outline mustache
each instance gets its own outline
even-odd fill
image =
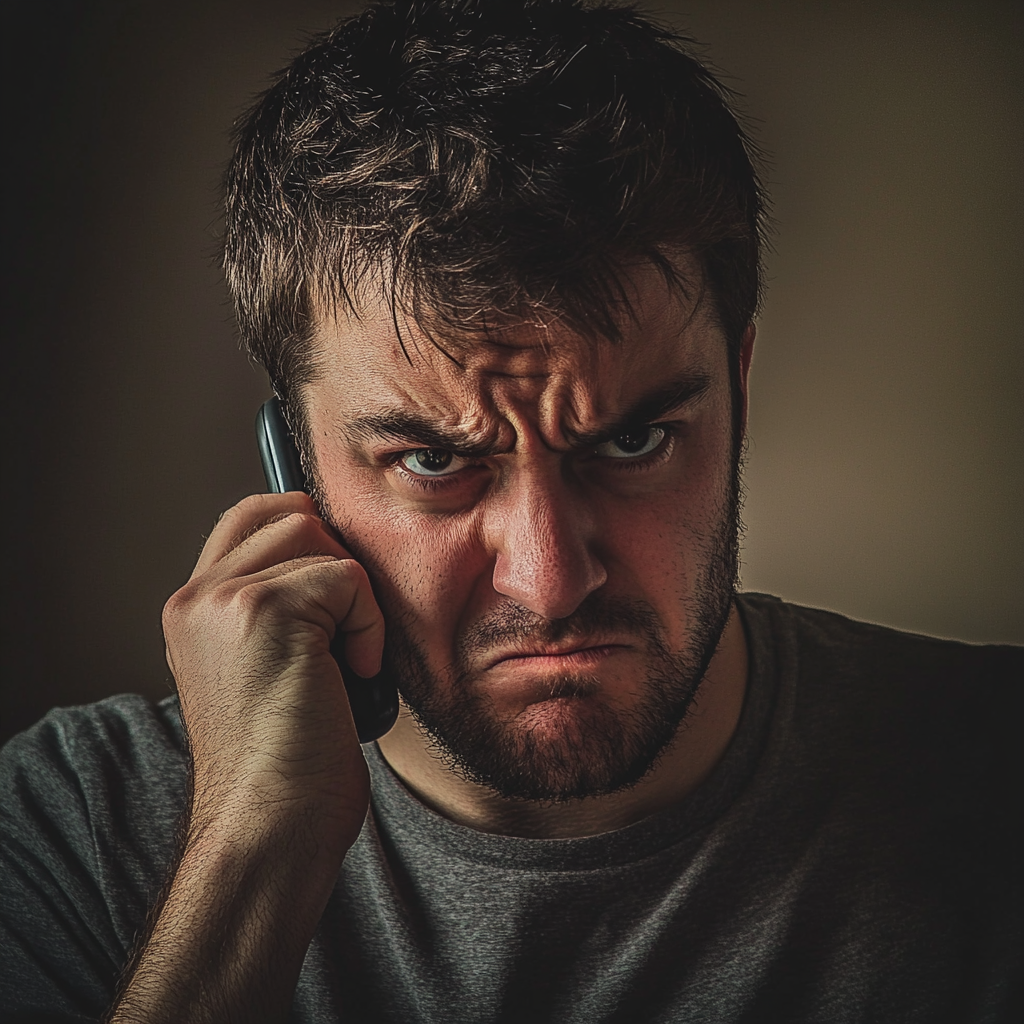
[[[662,636],[661,621],[653,609],[646,601],[602,596],[596,593],[588,596],[571,615],[561,619],[547,619],[511,601],[497,608],[482,619],[468,627],[457,642],[457,657],[464,666],[475,656],[484,655],[497,646],[530,642],[545,644],[585,638],[597,634],[627,632],[641,636],[648,646],[659,652],[668,652]]]

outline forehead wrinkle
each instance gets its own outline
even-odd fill
[[[602,372],[602,360],[608,356],[597,346],[576,346],[575,359],[564,366],[553,370],[540,396],[538,407],[538,427],[548,448],[561,448],[571,443],[573,435],[586,424],[599,422],[607,399],[603,392],[610,388],[616,391],[621,390],[622,382],[618,373]]]
[[[446,387],[440,380],[420,394],[392,379],[389,388],[391,395],[342,425],[342,432],[352,442],[375,442],[386,438],[437,447],[452,447],[484,454],[510,447],[509,430],[502,430],[501,420],[488,410],[482,395],[473,393],[473,389],[458,385]]]
[[[582,403],[590,406],[590,389],[584,381],[598,379],[590,362],[595,361],[595,356],[568,358],[563,354],[547,353],[547,366],[541,371],[532,373],[496,371],[492,368],[481,368],[476,374],[479,392],[485,396],[494,413],[515,434],[517,446],[532,434],[536,434],[540,443],[551,451],[565,449],[566,432],[562,428],[563,421],[574,419],[573,406]]]
[[[625,353],[605,345],[589,344],[574,336],[572,345],[544,353],[544,367],[533,372],[497,368],[487,362],[468,371],[463,380],[472,392],[485,398],[492,411],[515,432],[517,442],[534,432],[540,444],[552,451],[563,451],[573,447],[573,437],[604,422],[603,413],[614,414],[621,404],[621,392],[627,383],[623,379],[621,362]]]
[[[557,441],[570,447],[588,446],[606,440],[620,430],[645,422],[652,422],[685,407],[695,407],[704,400],[714,385],[714,376],[702,364],[702,359],[680,358],[676,361],[663,359],[652,365],[642,361],[634,368],[627,354],[619,350],[612,366],[582,365],[575,374],[571,368],[562,373],[553,373],[549,387],[545,388],[541,403],[541,429],[548,447],[554,447]]]
[[[401,423],[416,422],[466,447],[499,449],[505,453],[530,444],[529,437],[550,450],[568,450],[619,421],[639,397],[637,389],[643,379],[665,379],[671,363],[695,325],[693,316],[682,316],[678,303],[656,294],[642,322],[633,323],[619,345],[583,336],[566,327],[549,325],[545,331],[522,329],[497,343],[492,339],[460,349],[463,359],[457,367],[430,348],[415,346],[415,366],[404,362],[387,370],[374,356],[382,341],[365,325],[359,355],[382,387],[373,389],[351,410],[368,413],[349,422],[348,437],[401,437]],[[537,334],[543,335],[546,344],[536,344]]]

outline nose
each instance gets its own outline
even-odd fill
[[[575,611],[585,597],[605,583],[608,574],[595,553],[596,527],[593,510],[570,480],[565,479],[555,466],[542,471],[517,473],[498,495],[491,496],[485,527],[489,545],[496,555],[493,573],[493,586],[496,591],[536,614],[549,619],[563,618]]]

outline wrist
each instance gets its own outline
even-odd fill
[[[369,773],[361,752],[357,746],[352,763],[328,773],[309,771],[300,775],[291,764],[289,772],[279,770],[272,764],[232,766],[231,770],[211,770],[209,763],[192,763],[192,795],[186,843],[230,848],[239,854],[262,851],[293,860],[332,863],[335,870],[361,830],[369,803]]]
[[[308,882],[320,873],[333,880],[348,850],[357,839],[365,816],[365,802],[360,814],[349,808],[340,809],[329,801],[304,795],[300,797],[255,798],[250,794],[237,791],[225,797],[210,795],[194,798],[186,832],[182,858],[197,858],[258,873],[265,869],[277,875],[281,883],[289,873]]]

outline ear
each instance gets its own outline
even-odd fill
[[[741,433],[745,436],[747,423],[748,405],[748,379],[756,333],[756,326],[752,321],[746,328],[742,337],[739,358],[739,386],[742,404],[740,422]]]

